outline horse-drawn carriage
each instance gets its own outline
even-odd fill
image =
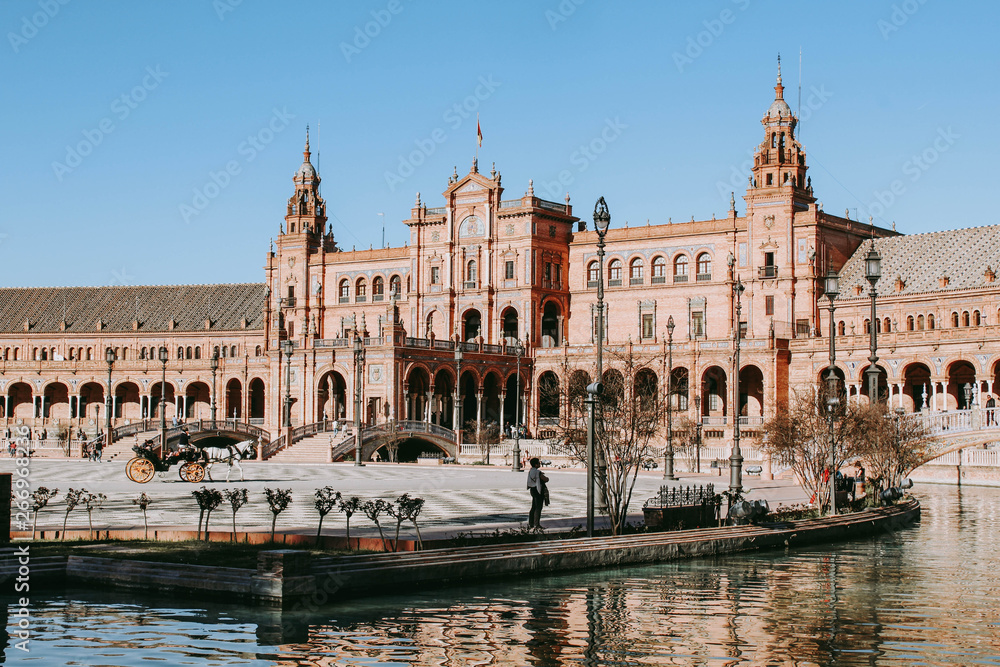
[[[132,446],[136,456],[128,461],[125,468],[126,475],[131,480],[138,483],[146,483],[152,480],[156,473],[166,473],[173,465],[180,464],[179,475],[181,480],[196,483],[201,482],[207,473],[211,481],[210,468],[215,462],[224,462],[228,463],[227,482],[233,465],[239,467],[242,481],[244,471],[238,462],[256,457],[256,449],[254,441],[249,440],[225,447],[211,447],[199,448],[192,446],[182,447],[180,450],[161,455],[159,446],[155,445],[150,441]]]

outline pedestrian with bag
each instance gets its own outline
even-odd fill
[[[530,466],[527,478],[527,487],[530,492],[532,503],[529,515],[528,525],[529,529],[534,528],[541,528],[540,524],[540,520],[543,504],[548,506],[548,493],[547,486],[548,478],[540,469],[540,462],[538,458],[531,458],[529,462]]]

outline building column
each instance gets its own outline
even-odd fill
[[[949,381],[946,379],[941,382],[942,386],[942,392],[941,390],[942,398],[942,406],[941,410],[943,411],[947,409],[947,405],[948,403],[947,399],[948,395],[948,389]]]
[[[477,424],[480,431],[483,427],[482,421],[483,419],[483,393],[481,388],[482,387],[478,388],[476,393],[477,403]]]
[[[431,424],[432,418],[433,388],[427,392],[426,397],[427,397],[426,404],[424,412],[424,421]]]
[[[931,402],[931,412],[938,412],[938,402],[937,398],[938,394],[938,381],[932,379],[931,384],[932,391]]]
[[[900,409],[904,409],[903,396],[903,391],[904,385],[901,383],[896,383],[896,390],[898,398],[897,402]]]
[[[499,424],[501,431],[501,437],[506,437],[510,434],[504,432],[505,420],[505,416],[504,412],[505,408],[505,403],[506,393],[505,389],[499,393],[500,406],[499,411]]]

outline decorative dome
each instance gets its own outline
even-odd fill
[[[315,180],[316,176],[316,172],[313,166],[309,161],[304,161],[295,174],[295,178],[297,179],[301,178],[305,180]]]
[[[792,114],[791,109],[787,103],[783,98],[778,98],[773,101],[767,112],[766,116],[789,118]]]

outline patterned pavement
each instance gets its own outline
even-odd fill
[[[217,489],[248,488],[251,501],[237,513],[237,530],[269,531],[272,517],[263,494],[264,487],[292,489],[292,503],[278,518],[278,530],[314,532],[318,516],[313,504],[315,490],[328,485],[346,496],[392,501],[404,492],[426,499],[419,521],[424,538],[443,537],[462,531],[512,528],[526,521],[530,498],[525,487],[526,473],[481,466],[433,466],[378,464],[356,467],[350,464],[305,464],[245,463],[245,482],[239,482],[239,470],[233,469],[230,483],[225,483],[225,468],[220,465],[214,472],[215,482],[193,484],[181,481],[175,467],[146,484],[131,482],[124,473],[124,462],[96,463],[74,460],[32,459],[28,470],[31,487],[59,488],[60,493],[39,515],[38,528],[61,528],[65,512],[64,493],[72,487],[106,494],[107,500],[94,515],[94,528],[142,528],[142,513],[131,501],[143,492],[152,499],[147,512],[150,528],[195,528],[200,510],[190,491],[206,486]],[[543,527],[583,525],[585,513],[585,476],[581,470],[546,470],[552,502],[543,512]],[[750,496],[787,503],[804,501],[800,490],[786,482],[763,482],[748,476],[744,484],[758,487]],[[630,507],[640,521],[642,503],[664,483],[658,471],[639,473]],[[378,536],[377,528],[362,514],[355,514],[351,522],[351,536]],[[212,529],[223,530],[232,525],[232,511],[225,500],[212,515]],[[345,516],[335,510],[324,519],[324,534],[344,534]],[[70,514],[68,527],[87,528],[87,511],[79,506]],[[727,483],[725,477],[686,475],[681,484]],[[10,472],[14,468],[12,459],[0,459],[0,472]],[[387,516],[382,529],[395,530],[395,521]],[[404,524],[400,536],[412,537],[412,527]]]

